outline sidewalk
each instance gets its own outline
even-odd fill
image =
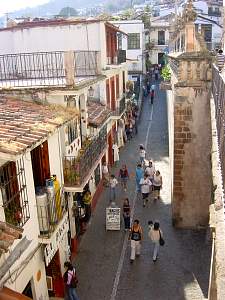
[[[109,202],[109,193],[107,189],[102,193],[95,210],[90,224],[81,241],[75,261],[79,279],[79,285],[77,290],[80,300],[185,300],[195,300],[206,299],[207,294],[210,260],[210,246],[206,241],[206,232],[198,232],[178,230],[174,229],[171,224],[170,173],[168,151],[167,115],[166,100],[164,92],[158,91],[158,85],[153,110],[147,99],[144,103],[137,136],[125,145],[120,154],[120,164],[126,163],[130,172],[134,175],[136,163],[138,159],[138,150],[139,144],[147,144],[147,158],[152,158],[156,164],[156,168],[160,170],[163,177],[163,187],[160,200],[156,203],[152,201],[143,209],[141,199],[135,196],[135,178],[131,176],[127,194],[119,189],[116,202],[121,208],[123,198],[127,195],[132,205],[136,201],[134,213],[134,217],[140,219],[144,230],[144,240],[142,244],[142,250],[141,257],[135,261],[133,265],[129,264],[130,250],[130,245],[127,241],[127,235],[123,229],[123,221],[121,231],[105,231],[105,209]],[[166,242],[165,246],[161,247],[159,259],[155,265],[152,261],[152,245],[147,238],[147,221],[156,219],[160,221]],[[117,167],[114,174],[118,175]]]

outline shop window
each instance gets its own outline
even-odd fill
[[[140,49],[140,33],[129,33],[128,36],[128,49]]]
[[[3,165],[0,169],[0,187],[2,195],[6,222],[16,226],[23,226],[27,221],[30,217],[28,199],[27,188],[23,157],[15,162],[9,162]]]
[[[31,153],[32,167],[33,171],[34,183],[35,187],[39,187],[47,185],[46,184],[46,179],[49,179],[50,177],[49,154],[48,156],[48,144],[46,140],[44,143],[37,147],[32,150]]]
[[[68,126],[68,140],[69,144],[73,143],[73,142],[78,136],[77,121],[78,120],[73,120],[73,122],[72,120]]]
[[[95,170],[94,172],[95,178],[95,183],[96,187],[97,187],[101,179],[100,172],[100,163]]]
[[[158,45],[165,45],[165,31],[158,31]]]

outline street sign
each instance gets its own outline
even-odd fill
[[[106,230],[120,230],[120,208],[116,207],[110,207],[106,208]]]

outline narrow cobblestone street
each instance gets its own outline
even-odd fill
[[[144,240],[142,244],[141,255],[131,266],[129,261],[130,255],[130,244],[127,240],[129,234],[124,232],[123,221],[120,231],[105,231],[105,209],[109,202],[109,192],[106,188],[99,200],[87,231],[82,238],[75,261],[79,278],[78,293],[80,300],[178,300],[198,300],[207,298],[210,262],[210,245],[205,231],[198,232],[187,230],[178,230],[174,229],[171,222],[170,175],[168,148],[167,106],[165,93],[159,90],[157,84],[156,97],[153,107],[145,100],[139,126],[138,135],[125,145],[120,154],[120,165],[126,162],[129,172],[134,174],[136,163],[138,159],[138,144],[147,144],[147,158],[152,158],[156,166],[161,172],[163,179],[163,187],[160,200],[156,203],[151,200],[144,209],[140,198],[135,194],[135,180],[134,175],[130,180],[127,194],[132,206],[134,203],[134,217],[140,219],[144,232]],[[165,246],[160,248],[159,259],[154,265],[152,261],[152,255],[153,247],[147,235],[148,220],[159,219],[166,242]],[[125,194],[119,186],[116,204],[121,207]],[[118,168],[113,171],[118,176]]]

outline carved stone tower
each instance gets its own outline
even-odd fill
[[[178,18],[178,23],[176,24],[177,32],[173,32],[172,43],[174,52],[169,54],[169,62],[172,72],[171,84],[172,86],[172,97],[173,113],[169,116],[174,124],[172,137],[170,143],[173,150],[173,186],[172,205],[173,223],[176,227],[185,228],[196,228],[208,225],[209,211],[209,207],[211,199],[211,164],[210,160],[211,150],[210,94],[211,78],[211,56],[204,44],[200,33],[196,32],[194,22],[196,18],[196,14],[193,9],[192,2],[189,0],[184,11],[182,17]]]

